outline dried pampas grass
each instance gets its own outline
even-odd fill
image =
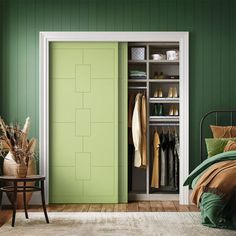
[[[16,163],[20,164],[20,163],[24,162],[25,165],[28,166],[29,160],[34,157],[35,150],[36,146],[36,140],[37,139],[33,138],[30,140],[28,139],[30,124],[30,119],[31,118],[27,117],[23,128],[21,131],[19,124],[7,126],[4,122],[2,118],[0,116],[0,129],[1,133],[0,138],[0,153],[4,158],[4,153],[9,152],[11,152],[14,159]]]

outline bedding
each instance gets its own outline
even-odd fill
[[[205,139],[207,151],[208,155],[208,157],[211,157],[215,155],[223,152],[225,147],[229,141],[236,141],[236,138],[207,138]]]
[[[236,150],[236,142],[234,141],[228,141],[228,142],[224,149],[224,152],[235,150]]]
[[[206,225],[210,227],[226,228],[231,229],[236,229],[236,151],[230,151],[221,153],[211,157],[202,162],[199,166],[194,169],[185,181],[184,186],[188,185],[194,189],[191,195],[192,201],[200,208],[201,212],[202,220],[202,224]]]
[[[217,126],[211,125],[210,127],[214,138],[231,138],[236,137],[236,126]]]

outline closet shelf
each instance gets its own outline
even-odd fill
[[[153,122],[158,121],[160,121],[164,122],[162,121],[171,122],[175,122],[179,121],[179,116],[150,116],[149,119],[151,121],[155,121]]]
[[[148,60],[149,63],[158,64],[179,64],[179,60]]]
[[[151,103],[179,103],[179,98],[150,98],[149,101]]]
[[[149,82],[160,83],[179,83],[179,79],[149,79]]]
[[[149,126],[179,126],[179,123],[157,123],[153,122],[155,123],[149,123]]]
[[[148,88],[145,86],[129,86],[128,89],[133,90],[144,90]]]
[[[148,61],[146,60],[128,60],[128,63],[138,64],[141,63],[145,63]]]
[[[128,82],[147,82],[147,80],[145,79],[128,79]]]

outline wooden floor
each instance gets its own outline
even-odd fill
[[[50,204],[47,208],[48,212],[189,212],[198,211],[197,207],[193,205],[179,205],[178,201],[147,201],[143,202],[131,202],[127,204]],[[0,226],[7,222],[11,217],[12,211],[9,206],[4,208],[0,212]],[[29,206],[29,212],[33,212],[42,211],[41,206]],[[21,209],[17,212],[22,211]]]

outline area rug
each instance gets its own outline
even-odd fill
[[[211,236],[236,235],[236,231],[225,230],[208,228],[201,225],[200,217],[200,213],[196,212],[141,212],[127,213],[123,212],[117,213],[100,213],[58,212],[50,212],[49,215],[50,224],[46,224],[43,213],[37,212],[30,212],[29,215],[30,219],[26,220],[23,213],[17,213],[16,218],[16,223],[15,228],[11,227],[11,220],[0,228],[0,235],[9,236],[7,235],[32,236],[40,235],[45,236],[49,235],[52,236],[70,236],[74,235],[85,236],[111,236],[151,236],[158,235],[156,236],[180,235],[193,236],[202,235]]]

